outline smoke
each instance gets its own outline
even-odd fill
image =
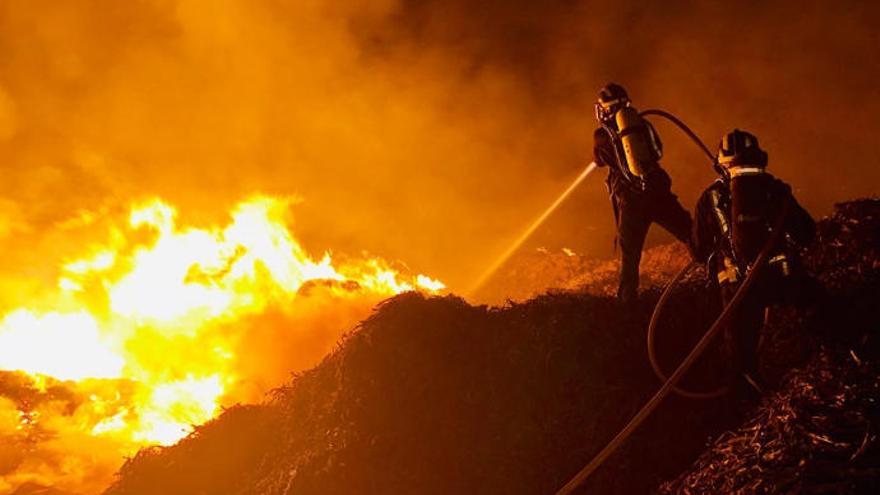
[[[834,200],[873,193],[880,171],[871,164],[878,106],[875,5],[842,8],[820,2],[794,6],[789,2],[707,3],[674,1],[647,6],[640,2],[419,1],[325,2],[150,0],[123,2],[37,0],[4,3],[0,10],[0,152],[4,158],[3,207],[4,270],[12,276],[57,252],[62,235],[41,251],[48,232],[76,212],[117,207],[137,196],[160,195],[206,221],[233,201],[254,192],[302,195],[297,228],[312,249],[371,250],[463,287],[590,161],[593,94],[609,79],[626,85],[640,108],[661,107],[682,116],[713,146],[722,133],[736,125],[756,133],[770,153],[772,169],[791,183],[810,211],[824,214]],[[532,240],[533,245],[566,246],[597,256],[610,256],[612,223],[603,185],[594,179]],[[712,175],[697,151],[671,127],[659,123],[676,192],[689,207]]]
[[[666,2],[649,5],[637,2],[490,2],[461,2],[410,2],[390,24],[408,21],[400,37],[417,47],[440,46],[455,54],[469,72],[500,67],[521,86],[523,98],[506,104],[528,110],[532,121],[541,122],[533,151],[549,160],[521,160],[507,166],[506,173],[518,177],[550,176],[565,172],[574,177],[578,153],[589,152],[592,102],[597,87],[612,79],[626,85],[639,108],[660,107],[682,116],[714,147],[721,134],[736,126],[756,132],[771,155],[771,170],[792,183],[798,196],[814,214],[825,214],[835,200],[874,193],[879,173],[870,161],[872,142],[878,127],[873,117],[880,108],[876,80],[880,70],[870,51],[879,39],[874,25],[879,9],[872,5],[855,5],[846,10],[820,2],[794,6],[789,2],[752,2],[744,3]],[[536,242],[557,247],[569,243],[594,255],[608,252],[611,237],[610,212],[600,187],[592,187],[559,213]],[[714,177],[697,150],[672,127],[659,122],[667,152],[665,164],[685,205],[691,206],[700,190]],[[509,181],[513,195],[499,195],[495,207],[517,209],[521,198],[543,194],[538,188]],[[535,131],[528,120],[513,127],[521,133],[508,136],[511,143]]]

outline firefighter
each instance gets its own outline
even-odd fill
[[[815,221],[795,200],[789,186],[766,171],[768,159],[766,152],[760,148],[756,136],[737,129],[725,135],[719,146],[716,169],[720,177],[703,192],[695,208],[692,247],[696,260],[706,263],[712,283],[717,285],[724,306],[731,300],[757,257],[769,240],[770,231],[779,221],[779,215],[785,214],[781,234],[768,259],[768,264],[734,313],[724,333],[724,347],[726,352],[729,385],[736,395],[749,397],[761,392],[764,387],[758,371],[757,351],[761,331],[764,325],[766,307],[779,303],[797,303],[810,281],[798,258],[798,250],[811,241],[815,233]],[[789,205],[786,213],[782,210],[787,201]]]
[[[682,242],[689,245],[692,221],[689,212],[685,210],[671,190],[671,178],[661,167],[659,161],[662,156],[662,144],[656,131],[632,106],[626,90],[618,84],[610,83],[600,90],[595,108],[599,126],[594,133],[594,161],[598,166],[609,167],[606,182],[612,204],[621,254],[620,280],[617,295],[619,301],[627,305],[636,299],[639,281],[639,266],[644,243],[650,224],[657,222]]]

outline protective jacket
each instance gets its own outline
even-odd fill
[[[632,175],[624,162],[623,154],[619,142],[614,140],[609,130],[603,127],[599,127],[594,132],[594,160],[599,167],[609,167],[609,172],[606,181],[610,195],[619,197],[624,194],[637,194],[646,192],[650,188],[668,188],[671,182],[665,171],[657,164],[653,167],[653,172],[642,180]],[[662,143],[659,136],[649,122],[645,121],[653,140],[662,152]]]

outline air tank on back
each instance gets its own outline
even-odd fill
[[[749,263],[755,259],[769,237],[769,225],[771,221],[767,207],[769,200],[767,196],[769,176],[765,172],[763,167],[753,166],[738,166],[729,168],[730,182],[732,233],[732,246],[737,257],[741,261]]]
[[[619,137],[630,173],[641,179],[658,167],[658,161],[661,157],[662,153],[653,131],[647,122],[642,118],[634,107],[627,106],[620,109],[615,116]]]

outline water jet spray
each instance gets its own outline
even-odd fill
[[[511,245],[508,249],[497,258],[482,274],[468,291],[467,295],[474,295],[507,261],[522,245],[570,195],[597,167],[596,162],[591,162],[575,180],[571,184]]]
[[[480,276],[465,294],[472,296],[488,282],[492,277],[522,245],[570,195],[597,166],[596,162],[591,162],[584,170],[571,184],[510,246],[507,250],[498,257]],[[639,112],[638,117],[657,116],[662,117],[674,124],[688,136],[707,156],[714,166],[714,156],[701,139],[685,124],[679,119],[666,111],[655,109],[651,109]]]

